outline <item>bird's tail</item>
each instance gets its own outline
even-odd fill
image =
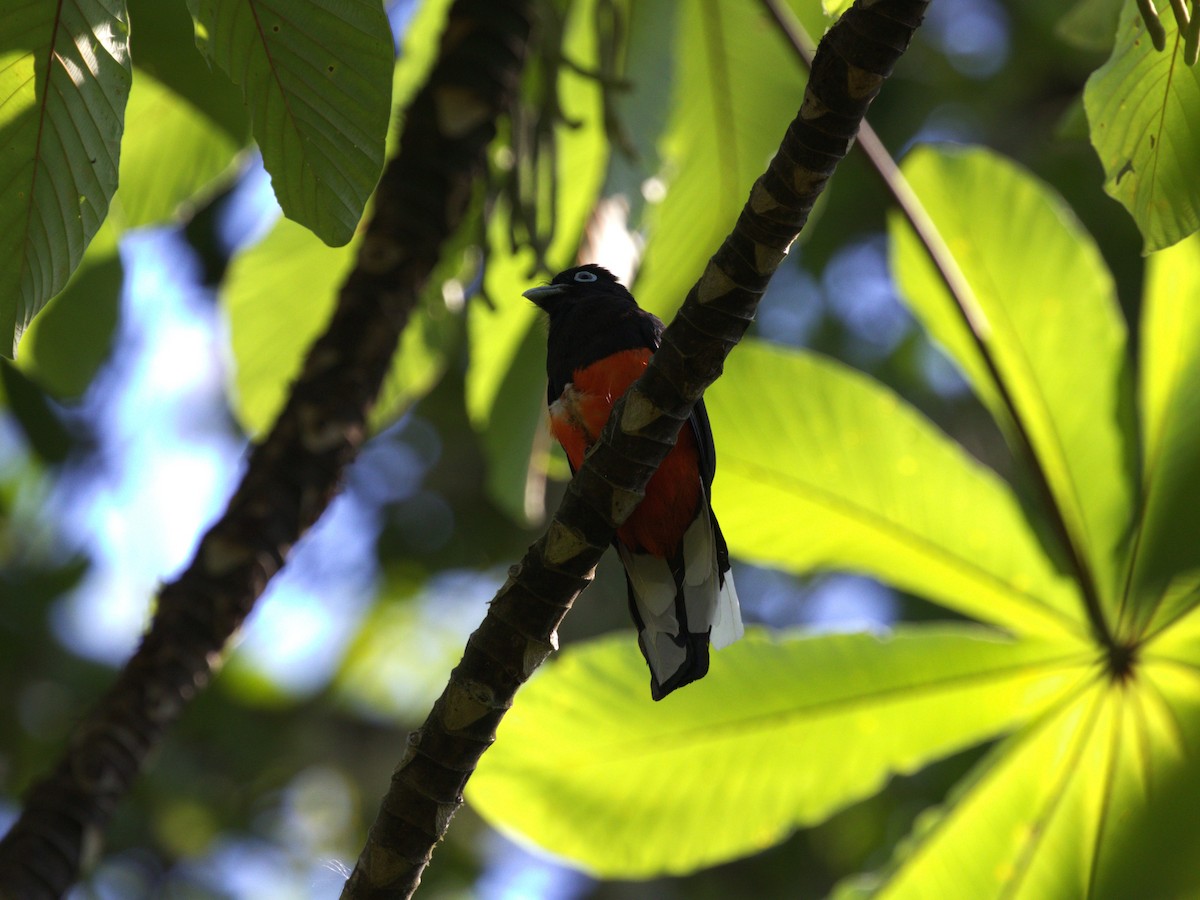
[[[677,688],[703,677],[708,671],[709,645],[718,650],[738,639],[743,632],[740,610],[723,538],[706,501],[701,503],[699,515],[686,531],[678,555],[670,560],[634,551],[618,543],[618,549],[626,571],[631,611],[639,632],[639,645],[651,671],[651,693],[656,701]]]

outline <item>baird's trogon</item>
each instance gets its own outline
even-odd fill
[[[699,401],[679,434],[678,440],[647,486],[644,499],[613,539],[626,572],[631,612],[639,633],[639,645],[651,671],[651,693],[655,700],[707,674],[710,642],[718,650],[740,637],[743,630],[726,544],[709,502],[715,467],[715,448],[703,401]],[[644,310],[610,272],[598,265],[585,265],[560,272],[548,285],[533,288],[523,293],[550,316],[547,352],[548,400],[552,433],[563,447],[574,472],[608,420],[613,404],[643,372],[661,339],[662,321]]]

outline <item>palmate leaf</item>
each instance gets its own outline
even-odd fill
[[[1167,12],[1158,18],[1167,32],[1167,51],[1156,52],[1148,36],[1135,0],[1126,0],[1111,58],[1089,78],[1083,97],[1093,144],[1105,170],[1105,191],[1122,203],[1132,215],[1142,235],[1146,254],[1170,246],[1200,228],[1200,185],[1194,175],[1200,151],[1200,67],[1185,65],[1181,38],[1174,17]]]
[[[1152,255],[1148,262],[1143,312],[1140,391],[1143,438],[1143,483],[1138,535],[1133,542],[1133,557],[1123,625],[1136,634],[1169,621],[1200,601],[1200,517],[1196,513],[1200,487],[1200,357],[1200,236],[1195,235],[1175,246]]]
[[[1060,575],[1042,551],[1009,487],[893,394],[865,376],[831,360],[744,340],[706,396],[718,454],[713,504],[734,556],[795,572],[824,568],[855,569],[961,612],[1021,633],[1084,638],[1083,611],[1069,581]]]
[[[0,13],[0,209],[0,355],[12,357],[24,329],[48,300],[63,288],[105,218],[116,186],[125,106],[131,84],[127,18],[122,0],[68,0],[55,4],[34,0],[9,0]]]
[[[957,788],[943,809],[928,814],[898,856],[894,867],[883,879],[861,879],[837,894],[842,898],[865,895],[892,898],[956,896],[992,898],[1192,896],[1200,885],[1200,872],[1190,851],[1200,830],[1200,814],[1193,795],[1182,805],[1174,794],[1184,785],[1196,785],[1195,753],[1200,749],[1200,681],[1192,623],[1190,642],[1148,646],[1130,681],[1109,681],[1102,674],[1032,721],[999,746]]]
[[[836,810],[877,791],[892,773],[913,771],[932,760],[1000,735],[1076,687],[1088,671],[1085,656],[1060,644],[1003,640],[983,629],[962,626],[904,627],[886,639],[864,634],[768,639],[754,633],[713,656],[710,676],[656,705],[648,696],[646,670],[630,636],[615,636],[574,647],[532,679],[501,727],[496,745],[486,754],[468,788],[467,797],[488,820],[601,876],[635,878],[688,871],[770,846],[797,826],[822,820]]]
[[[197,46],[243,90],[250,111],[253,131],[284,214],[309,228],[331,247],[349,242],[381,172],[390,107],[390,79],[393,63],[393,37],[379,0],[314,0],[301,4],[272,0],[187,0],[197,26]]]
[[[1131,517],[1135,441],[1132,390],[1124,324],[1117,306],[1113,281],[1095,245],[1060,198],[1026,172],[982,149],[923,148],[912,152],[902,169],[966,281],[979,333],[994,363],[994,373],[914,232],[897,213],[889,221],[897,283],[909,307],[966,373],[977,393],[1011,438],[1019,419],[1045,478],[1065,526],[1109,613],[1114,612],[1121,579],[1118,561]]]

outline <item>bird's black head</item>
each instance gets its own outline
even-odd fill
[[[658,347],[663,325],[657,318],[639,308],[633,297],[611,272],[597,265],[589,264],[566,270],[556,275],[550,284],[529,289],[524,295],[548,313],[549,323],[547,346],[548,400],[553,402],[572,378],[575,371],[611,354],[640,347],[653,350]]]
[[[633,297],[611,272],[595,263],[564,270],[554,277],[550,284],[529,289],[522,294],[547,312],[552,314],[571,304],[575,300],[592,300],[603,297],[620,299],[635,305]]]

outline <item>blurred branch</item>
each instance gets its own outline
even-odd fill
[[[556,647],[556,629],[614,536],[615,529],[640,501],[646,483],[668,451],[704,388],[719,376],[725,358],[749,325],[767,283],[803,225],[824,185],[851,145],[864,114],[921,21],[928,0],[859,0],[825,36],[817,53],[803,103],[766,173],[757,181],[734,228],[687,297],[644,375],[617,404],[602,436],[571,483],[547,533],[514,566],[424,724],[410,739],[343,897],[410,897],[462,798],[464,787],[521,685]]]
[[[920,240],[951,297],[983,361],[1012,422],[1017,454],[1028,468],[1053,530],[1068,558],[1080,588],[1088,618],[1097,641],[1115,658],[1122,653],[1102,611],[1098,586],[1083,550],[1072,534],[1051,487],[1048,475],[1034,448],[1027,425],[1001,374],[990,344],[991,328],[973,290],[935,224],[882,141],[865,118],[859,126],[858,145]],[[787,38],[802,65],[811,70],[813,61],[810,38],[792,11],[778,0],[760,0]]]
[[[508,107],[517,85],[530,31],[530,0],[456,0],[450,11],[436,66],[408,110],[399,151],[385,169],[356,266],[340,289],[337,309],[327,331],[316,341],[272,431],[250,456],[246,475],[221,519],[205,534],[187,571],[161,590],[152,626],[108,693],[80,726],[52,771],[29,791],[22,814],[0,844],[0,896],[29,899],[63,895],[96,849],[109,819],[149,754],[192,698],[207,685],[224,646],[304,531],[322,514],[367,434],[366,420],[405,325],[448,238],[463,220],[499,115]],[[286,315],[288,298],[279,297],[280,315]]]

